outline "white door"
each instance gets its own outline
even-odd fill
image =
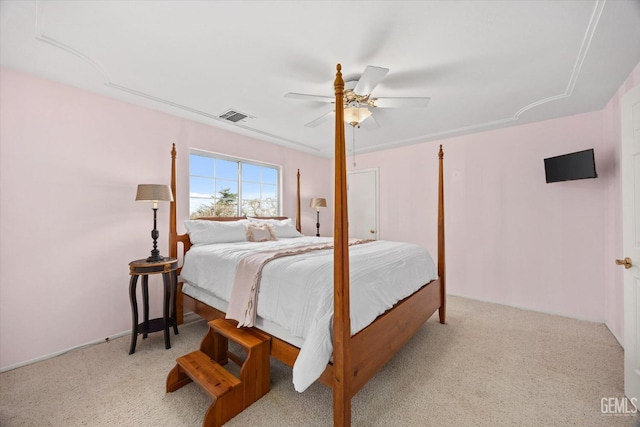
[[[377,169],[364,169],[359,171],[350,172],[347,174],[348,194],[348,208],[349,236],[353,238],[370,239],[378,239],[378,173]]]
[[[630,261],[632,267],[625,269],[624,276],[624,295],[625,319],[624,323],[625,363],[625,394],[635,405],[640,406],[640,260],[640,84],[622,97],[622,151],[621,156],[622,172],[623,230],[623,251],[622,258],[615,263],[627,267]]]

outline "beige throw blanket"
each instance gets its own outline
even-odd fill
[[[277,250],[263,251],[248,255],[241,259],[237,266],[230,300],[226,315],[226,319],[233,319],[238,321],[238,328],[245,326],[250,327],[254,326],[257,312],[257,297],[261,281],[263,268],[269,262],[278,258],[302,254],[313,251],[329,249],[333,249],[333,243],[322,243]],[[369,242],[372,240],[356,239],[349,239],[349,246]]]

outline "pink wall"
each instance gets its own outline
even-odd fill
[[[170,183],[170,144],[175,142],[178,150],[180,186],[178,197],[179,228],[188,215],[188,150],[192,147],[278,164],[283,166],[284,214],[295,217],[295,169],[301,168],[303,202],[316,195],[330,194],[332,184],[325,179],[331,164],[329,160],[244,137],[215,128],[33,77],[7,69],[0,69],[0,370],[131,330],[131,317],[128,296],[128,262],[148,256],[151,246],[152,211],[149,204],[134,202],[137,183]],[[167,256],[168,204],[159,206],[160,250]],[[160,316],[160,292],[159,277],[151,280],[152,316]],[[303,232],[315,235],[315,212],[303,205]]]
[[[543,158],[594,147],[598,163],[604,156],[600,112],[572,117],[481,133],[391,150],[383,155],[379,153],[360,156],[358,167],[379,167],[381,213],[380,224],[381,239],[412,240],[427,246],[436,256],[436,228],[437,148],[443,142],[445,154],[445,196],[448,293],[585,319],[603,321],[604,273],[602,268],[604,232],[604,188],[611,174],[600,170],[600,179],[550,184],[545,183]]]

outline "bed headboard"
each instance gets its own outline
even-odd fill
[[[170,253],[170,257],[178,258],[178,247],[177,243],[182,243],[183,250],[182,251],[182,256],[190,249],[192,245],[188,234],[184,233],[186,234],[176,235],[174,237],[176,244],[171,243]],[[246,219],[248,218],[244,216],[242,217],[200,217],[194,218],[200,220],[204,220],[224,222],[236,221]],[[288,219],[288,217],[283,217],[279,216],[275,217],[268,217],[259,216],[251,218],[262,219],[268,219],[281,220]],[[175,202],[171,202],[172,206]]]

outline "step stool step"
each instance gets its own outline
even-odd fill
[[[240,386],[241,381],[212,359],[202,351],[198,350],[180,357],[177,359],[177,363],[182,369],[193,381],[197,383],[215,399],[218,399],[228,393],[233,389]]]
[[[237,343],[246,349],[252,348],[260,345],[265,342],[270,340],[271,338],[252,328],[237,328],[236,324],[233,323],[224,319],[216,319],[209,322],[209,326],[216,332]]]

